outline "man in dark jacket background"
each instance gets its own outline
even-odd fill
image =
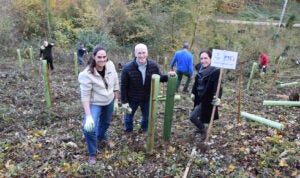
[[[46,39],[43,43],[43,44],[40,49],[40,60],[45,59],[43,60],[47,60],[47,62],[48,70],[50,66],[51,71],[52,70],[54,69],[53,65],[53,61],[52,48],[54,45],[53,43],[48,43],[48,42]]]
[[[87,52],[85,47],[84,49],[84,43],[80,43],[80,45],[78,49],[77,48],[77,53],[79,65],[84,65],[85,64],[84,57],[84,56]]]
[[[121,75],[121,98],[122,106],[127,112],[124,119],[125,121],[125,133],[128,137],[133,131],[134,126],[133,121],[134,115],[139,106],[141,108],[142,116],[140,124],[141,128],[140,129],[141,132],[146,132],[148,128],[149,105],[151,86],[151,80],[153,74],[157,74],[161,76],[160,82],[165,82],[168,80],[168,76],[161,73],[159,69],[158,65],[155,61],[148,59],[148,50],[146,44],[139,44],[135,46],[135,58],[131,61],[125,64],[122,70]],[[177,74],[170,70],[169,75],[172,76]]]

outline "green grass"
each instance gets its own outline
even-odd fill
[[[282,12],[283,4],[284,6],[284,1],[280,0],[273,0],[271,1],[261,1],[265,4],[257,4],[253,3],[246,5],[240,6],[237,12],[237,14],[220,14],[220,18],[221,17],[228,19],[246,20],[253,21],[278,21]],[[300,3],[298,2],[292,1],[288,1],[283,21],[286,22],[293,14],[296,18],[295,19],[295,23],[300,23]]]

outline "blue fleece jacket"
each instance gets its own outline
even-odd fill
[[[184,72],[189,72],[192,77],[193,75],[193,56],[188,50],[184,49],[183,49],[176,52],[170,65],[170,68],[172,71],[174,66],[177,62],[177,71]]]

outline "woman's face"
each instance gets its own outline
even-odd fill
[[[200,56],[201,63],[203,67],[208,67],[211,63],[211,59],[208,54],[204,52],[204,54],[203,52]]]
[[[95,64],[96,62],[96,68],[98,69],[102,69],[105,65],[107,61],[106,51],[104,50],[99,50],[96,54],[96,56],[94,56]]]

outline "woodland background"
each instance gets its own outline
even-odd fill
[[[104,144],[100,144],[97,164],[93,166],[86,164],[87,156],[81,128],[83,111],[80,101],[79,85],[74,70],[73,55],[80,42],[84,42],[90,53],[94,45],[101,44],[107,48],[109,57],[120,69],[125,62],[132,58],[132,50],[137,43],[144,43],[148,46],[150,57],[158,62],[163,71],[168,71],[162,59],[167,59],[168,65],[176,50],[182,48],[182,43],[186,41],[191,44],[191,50],[195,58],[195,64],[199,62],[198,54],[203,49],[221,49],[239,52],[237,70],[225,70],[223,77],[223,93],[222,102],[224,106],[220,110],[220,119],[215,121],[210,140],[210,149],[204,153],[198,149],[191,167],[190,177],[300,177],[300,144],[299,107],[270,107],[262,106],[262,102],[268,96],[270,100],[289,100],[289,96],[299,96],[299,86],[281,88],[275,81],[286,83],[300,80],[299,67],[295,61],[300,59],[300,28],[292,27],[300,22],[300,1],[296,0],[288,2],[283,20],[283,24],[277,36],[278,25],[261,25],[222,23],[217,20],[232,20],[268,22],[279,22],[284,0],[188,0],[183,1],[171,0],[125,0],[0,0],[0,117],[0,177],[177,177],[182,176],[189,161],[192,148],[199,145],[199,139],[191,133],[194,127],[187,118],[191,110],[192,102],[188,93],[179,92],[182,99],[175,102],[171,139],[167,142],[162,139],[162,129],[165,103],[159,104],[157,116],[157,128],[154,154],[148,155],[145,151],[146,135],[137,133],[139,112],[136,117],[137,121],[133,140],[127,140],[123,135],[122,114],[114,115],[109,131],[111,137],[115,144],[115,149],[110,149]],[[44,97],[43,79],[39,57],[39,49],[44,39],[54,42],[54,72],[50,74],[50,81],[53,107],[47,109]],[[245,119],[237,121],[238,92],[240,78],[242,82],[242,97],[241,102],[242,110],[284,124],[285,130],[279,130]],[[262,79],[257,70],[254,76],[253,83],[248,91],[246,87],[253,62],[258,62],[257,50],[265,52],[269,57],[270,63],[267,74]],[[20,49],[24,67],[19,68],[16,49]],[[33,65],[29,58],[29,47],[33,47],[34,59]],[[282,64],[278,65],[280,57],[285,58]],[[161,93],[164,94],[165,85],[161,85]]]

